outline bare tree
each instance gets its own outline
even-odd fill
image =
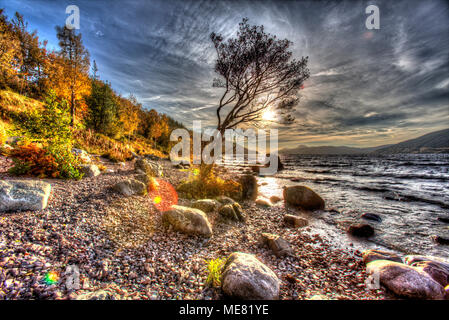
[[[279,115],[280,123],[290,123],[294,121],[293,114],[294,108],[299,100],[297,96],[298,90],[302,89],[304,81],[309,78],[310,73],[307,67],[308,57],[302,57],[299,61],[292,59],[292,52],[288,50],[292,42],[286,39],[280,40],[275,36],[265,33],[263,26],[250,26],[247,19],[243,19],[236,37],[225,40],[221,35],[212,33],[210,37],[215,47],[218,56],[215,65],[215,71],[222,77],[214,79],[213,86],[224,89],[216,113],[218,120],[217,129],[222,133],[227,129],[233,128],[240,124],[257,124],[261,119],[263,112],[269,108]]]

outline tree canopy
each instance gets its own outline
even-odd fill
[[[304,81],[309,78],[310,73],[307,67],[308,57],[303,57],[298,60],[292,58],[292,52],[288,50],[293,43],[286,39],[280,41],[276,36],[265,33],[263,26],[249,26],[248,19],[244,19],[239,25],[239,30],[235,38],[224,39],[221,34],[211,33],[210,37],[216,50],[217,58],[215,65],[215,72],[221,77],[214,79],[213,86],[224,89],[216,111],[217,121],[217,129],[222,132],[227,129],[233,128],[242,124],[252,124],[257,125],[262,119],[263,112],[269,109],[278,114],[280,122],[287,123],[294,121],[293,112],[298,100],[297,92],[302,88]]]

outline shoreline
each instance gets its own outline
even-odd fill
[[[316,295],[324,295],[329,299],[378,299],[393,298],[385,293],[384,289],[372,291],[365,287],[366,274],[360,251],[356,249],[341,249],[317,233],[313,226],[297,229],[286,228],[281,221],[286,212],[294,214],[293,209],[276,206],[269,208],[261,208],[251,201],[241,203],[248,218],[247,222],[221,223],[212,215],[211,220],[214,235],[209,239],[185,235],[162,227],[160,216],[149,198],[141,196],[124,197],[114,193],[110,188],[114,183],[133,175],[133,162],[128,162],[124,167],[114,164],[107,164],[107,169],[113,169],[115,173],[106,173],[94,178],[86,178],[79,181],[44,179],[52,184],[53,188],[48,207],[44,210],[35,212],[4,213],[0,214],[1,246],[0,258],[2,291],[0,299],[81,299],[85,296],[95,294],[101,291],[112,299],[223,299],[220,290],[205,288],[207,274],[205,260],[225,257],[236,251],[251,253],[273,270],[281,282],[279,299],[309,299]],[[266,248],[260,244],[260,235],[264,232],[277,233],[291,243],[294,249],[294,257],[277,258]],[[68,265],[79,266],[81,290],[71,291],[64,289],[67,277],[64,273]],[[176,169],[167,161],[158,161],[164,166],[164,179],[175,185],[187,174]],[[47,272],[56,272],[59,276],[58,282],[50,285],[43,282]],[[190,200],[180,199],[179,205],[188,205]]]

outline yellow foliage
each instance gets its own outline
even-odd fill
[[[205,260],[205,261],[207,265],[208,272],[208,276],[205,283],[212,287],[218,287],[222,284],[221,283],[222,272],[227,260],[226,258],[221,259],[217,258],[218,259]]]
[[[177,187],[177,191],[183,194],[185,197],[199,199],[216,197],[222,195],[228,196],[237,200],[241,199],[242,193],[242,188],[241,184],[233,180],[223,180],[222,178],[215,176],[213,165],[208,165],[202,164],[199,169],[193,169],[192,174],[188,180],[183,182]]]
[[[17,115],[24,112],[39,111],[43,110],[44,106],[42,102],[31,98],[26,97],[17,93],[7,90],[0,90],[0,117],[7,117],[13,114]]]
[[[0,145],[2,145],[6,142],[7,136],[6,131],[4,125],[2,121],[0,121]]]
[[[118,141],[112,139],[104,135],[95,132],[91,130],[74,130],[74,135],[76,146],[92,154],[98,154],[106,157],[113,161],[120,162],[125,161],[131,158],[131,152],[128,147],[124,144]]]

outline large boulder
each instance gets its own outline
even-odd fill
[[[216,210],[217,210],[220,205],[220,204],[217,200],[211,199],[199,199],[201,200],[197,200],[192,203],[191,207],[194,208],[198,209],[206,213],[212,212]]]
[[[420,262],[413,264],[413,268],[414,267],[425,272],[426,273],[433,279],[437,282],[444,287],[446,287],[449,283],[449,271],[440,264],[436,262],[428,261],[424,261],[426,262]]]
[[[144,173],[150,176],[156,177],[160,177],[164,175],[163,174],[162,166],[156,162],[145,159],[137,159],[135,162],[134,168],[137,173]]]
[[[192,234],[201,235],[209,237],[212,236],[212,228],[210,223],[205,213],[199,209],[191,208],[186,207],[177,205],[173,205],[171,210],[164,212],[162,218],[163,222],[172,226],[176,230],[188,234]]]
[[[51,192],[51,184],[42,181],[24,180],[2,180],[0,183],[0,212],[13,211],[43,210],[47,207],[47,203]]]
[[[248,199],[252,200],[256,199],[258,192],[257,178],[255,176],[251,175],[242,175],[239,179],[239,181],[242,186],[242,199]]]
[[[387,260],[402,263],[402,260],[400,256],[392,252],[390,252],[379,250],[373,249],[371,250],[365,250],[362,254],[362,259],[365,264],[367,264],[373,261],[378,260]]]
[[[325,203],[323,199],[316,193],[311,189],[305,186],[292,186],[290,187],[285,187],[283,191],[283,195],[284,199],[288,204],[301,207],[302,208],[310,210],[324,209]]]
[[[278,299],[280,282],[274,272],[264,264],[257,259],[254,255],[239,252],[235,252],[229,256],[223,270],[222,281],[222,288],[224,293],[228,296],[234,298],[246,300],[273,300]]]
[[[442,258],[429,256],[413,255],[409,255],[404,258],[405,263],[418,268],[429,274],[432,278],[443,286],[447,286],[449,283],[449,261]]]
[[[281,257],[287,255],[292,255],[293,251],[289,242],[284,239],[278,235],[269,233],[262,233],[262,241],[277,257]]]
[[[432,299],[439,300],[444,298],[445,292],[443,287],[433,279],[425,272],[417,268],[396,262],[385,260],[375,260],[367,264],[367,272],[375,276],[374,278],[378,277],[380,283],[397,295],[413,299]]]
[[[84,165],[80,165],[80,172],[84,174],[84,177],[95,177],[101,174],[100,170],[99,169],[96,165],[90,164],[82,164]]]
[[[128,179],[119,182],[113,187],[115,191],[122,194],[126,196],[136,195],[145,195],[147,192],[147,186],[143,182],[133,179]]]

